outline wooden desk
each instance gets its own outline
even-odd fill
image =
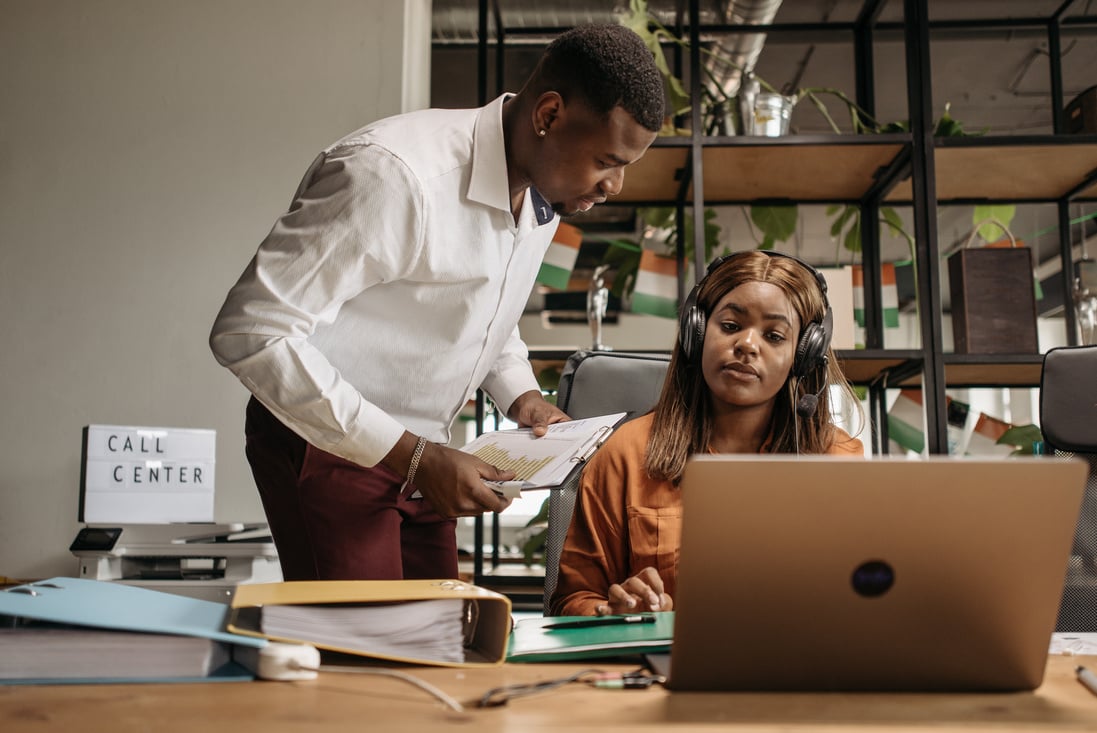
[[[385,677],[324,673],[315,681],[156,685],[109,685],[0,687],[0,729],[7,733],[30,731],[89,731],[174,733],[315,731],[321,733],[344,731],[499,731],[560,733],[652,730],[727,731],[964,731],[1097,731],[1097,698],[1074,679],[1073,668],[1080,662],[1097,668],[1097,657],[1050,657],[1045,683],[1033,693],[983,694],[773,694],[671,693],[657,687],[645,690],[604,690],[576,684],[514,700],[504,707],[456,713],[407,683]],[[563,677],[582,668],[572,664],[517,665],[471,670],[423,668],[408,670],[463,702],[476,699],[493,686]],[[597,665],[602,669],[631,670],[623,665]]]

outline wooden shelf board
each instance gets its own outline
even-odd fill
[[[842,201],[857,200],[873,185],[877,171],[889,165],[904,147],[902,143],[858,142],[794,144],[784,140],[773,144],[708,145],[703,149],[704,195],[707,202],[743,202],[786,199],[797,201]],[[639,161],[627,168],[622,192],[613,199],[614,203],[648,203],[661,201],[671,205],[677,200],[681,173],[689,164],[690,148],[665,146],[651,148]],[[692,200],[692,185],[687,191],[687,199]]]
[[[877,171],[889,165],[904,146],[898,144],[867,144],[861,145],[789,145],[769,147],[752,146],[704,148],[704,199],[711,201],[743,202],[771,199],[788,199],[801,202],[812,201],[858,200],[873,185]]]
[[[945,355],[945,384],[950,387],[1005,387],[1028,388],[1039,386],[1042,370],[1042,355],[1027,356],[1011,361],[994,362],[958,361],[955,355]],[[970,357],[958,357],[964,359]]]
[[[1097,183],[1095,183],[1083,191],[1076,197],[1077,200],[1092,201],[1097,200]]]
[[[936,191],[938,200],[1055,200],[1062,197],[1086,179],[1097,167],[1097,144],[1043,145],[1036,143],[1024,145],[965,147],[942,147],[935,149]],[[899,183],[885,199],[892,202],[909,202],[911,198],[911,183],[909,179]],[[1087,191],[1091,197],[1097,195],[1097,184]]]
[[[891,354],[879,351],[865,352],[854,350],[843,350],[836,353],[840,368],[848,381],[856,385],[866,385],[876,380],[878,376],[886,371],[894,370],[906,364],[913,359],[922,359],[921,354],[916,352],[898,352]]]
[[[902,150],[902,143],[849,142],[791,144],[793,138],[779,143],[711,144],[703,148],[704,194],[707,202],[745,202],[788,199],[801,202],[858,200],[871,186],[878,171],[889,164]],[[938,200],[1057,200],[1075,188],[1097,169],[1097,143],[1083,142],[1068,144],[1047,142],[994,145],[946,146],[935,148],[936,191]],[[690,149],[685,143],[652,147],[643,158],[627,169],[622,193],[612,199],[617,203],[673,203],[677,200],[682,172],[689,165]],[[907,203],[912,199],[910,179],[899,182],[885,198],[891,203]],[[1097,182],[1077,196],[1084,200],[1097,200]],[[687,197],[692,198],[692,187],[688,188]]]
[[[659,201],[672,204],[677,200],[679,185],[678,178],[688,162],[690,149],[681,147],[651,147],[640,160],[625,168],[625,175],[622,191],[610,200],[614,203],[648,203]]]

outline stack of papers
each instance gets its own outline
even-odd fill
[[[0,666],[0,678],[3,682],[128,681],[165,681],[177,678],[206,678],[230,663],[231,653],[228,644],[201,637],[73,628],[37,627],[0,629],[0,653],[4,659]]]
[[[407,656],[436,662],[456,663],[465,661],[465,639],[466,605],[464,600],[456,598],[416,601],[394,604],[342,605],[275,605],[263,607],[261,614],[261,631],[270,637],[294,639],[307,638],[326,647],[361,654],[391,657]]]
[[[58,577],[0,590],[0,684],[195,681],[229,681],[254,679],[252,672],[231,659],[235,646],[262,647],[266,641],[225,631],[229,609],[227,605],[114,582]]]
[[[319,649],[408,663],[469,667],[502,665],[511,626],[510,603],[507,596],[457,580],[439,579],[392,580],[297,581],[239,585],[232,601],[233,610],[228,630],[281,642],[311,644]]]

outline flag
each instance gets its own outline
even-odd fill
[[[888,412],[887,423],[890,445],[889,452],[900,453],[907,451],[922,453],[925,447],[923,398],[921,388],[903,388]],[[949,455],[963,454],[967,420],[970,409],[969,405],[946,396],[947,447]]]
[[[892,453],[901,453],[905,451],[922,452],[925,446],[924,419],[921,390],[916,389],[902,389],[887,414],[887,425],[889,441],[894,445],[888,451]]]
[[[555,235],[547,250],[536,279],[541,284],[560,290],[567,290],[572,271],[575,265],[582,242],[582,231],[574,226],[564,222],[560,222]]]
[[[661,256],[650,250],[644,250],[641,255],[638,273],[632,299],[632,312],[644,313],[666,318],[678,318],[678,291],[677,262],[675,258]]]
[[[885,328],[899,328],[899,304],[895,265],[891,263],[882,263],[881,268],[881,301],[883,323]],[[853,284],[854,316],[857,325],[863,328],[865,324],[864,299],[864,282],[863,269],[861,265],[854,265],[852,268]]]
[[[1017,447],[1010,445],[998,445],[997,440],[1013,426],[1009,423],[981,412],[968,443],[967,450],[967,455],[1009,456]]]

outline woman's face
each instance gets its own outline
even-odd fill
[[[737,286],[720,300],[706,323],[701,366],[703,375],[715,402],[738,407],[752,407],[772,402],[787,380],[794,359],[800,327],[800,319],[782,290],[774,284],[752,281]]]

